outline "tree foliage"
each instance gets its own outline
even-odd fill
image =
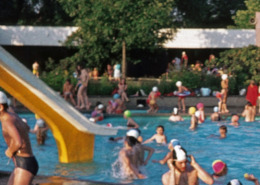
[[[178,19],[174,20],[180,25],[178,26],[189,28],[193,27],[200,28],[216,28],[225,27],[228,25],[234,24],[231,17],[235,14],[237,10],[245,9],[244,0],[175,0],[176,4],[175,14],[177,14]]]
[[[54,26],[61,25],[71,25],[72,23],[73,18],[69,17],[62,8],[59,3],[55,0],[1,0],[0,3],[0,22],[1,24],[10,25],[50,25]]]
[[[171,37],[173,32],[169,31],[163,33],[159,33],[159,30],[163,28],[173,28],[173,23],[171,14],[174,1],[172,0],[93,0],[76,0],[72,1],[64,0],[59,0],[68,14],[75,17],[75,23],[80,29],[68,39],[67,44],[72,47],[76,44],[78,48],[78,52],[70,59],[73,61],[78,61],[87,60],[90,67],[101,67],[102,64],[121,62],[122,48],[122,42],[125,40],[127,52],[134,48],[147,49],[152,49],[160,47],[162,42]]]
[[[260,48],[256,46],[249,46],[244,48],[234,49],[228,50],[221,53],[220,52],[220,57],[216,60],[215,61],[211,61],[210,66],[215,65],[220,68],[222,68],[226,69],[228,73],[234,77],[237,83],[238,89],[240,89],[246,85],[252,79],[256,81],[260,81]]]
[[[232,18],[234,21],[236,26],[234,27],[239,28],[255,28],[255,25],[250,23],[250,19],[255,18],[255,12],[260,11],[260,1],[258,0],[245,0],[246,8],[245,10],[239,10],[237,11],[235,16],[232,17]]]

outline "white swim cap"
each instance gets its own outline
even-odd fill
[[[216,105],[213,109],[214,112],[218,112],[218,107]]]
[[[178,114],[178,108],[176,107],[173,108],[173,113],[176,114]]]
[[[138,139],[139,135],[139,133],[136,129],[133,129],[129,130],[126,134],[126,136],[130,136],[135,138]]]
[[[234,179],[230,181],[229,184],[232,185],[241,185],[241,183],[238,179]]]
[[[177,81],[176,84],[177,87],[179,87],[183,84],[182,83],[181,81]]]
[[[154,86],[152,89],[153,92],[157,92],[158,91],[158,87]]]
[[[95,119],[94,118],[90,118],[89,121],[94,122],[95,122]]]
[[[195,115],[198,119],[200,116],[200,111],[196,111],[195,114]]]
[[[176,161],[181,161],[186,160],[186,154],[183,150],[183,148],[182,150],[180,145],[176,145],[174,148],[174,149],[176,153],[176,159],[177,157]]]
[[[174,147],[178,145],[180,145],[180,144],[179,140],[176,139],[172,139],[170,142],[173,146]]]
[[[99,104],[98,107],[98,109],[103,109],[104,107],[104,105],[103,104]]]
[[[222,77],[222,80],[226,80],[228,77],[228,75],[226,74],[224,74],[220,77]]]
[[[1,91],[0,92],[0,104],[7,104],[8,103],[8,99],[5,93]]]

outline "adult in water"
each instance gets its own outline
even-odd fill
[[[32,183],[33,177],[37,174],[38,170],[38,165],[37,161],[33,155],[30,141],[28,133],[30,129],[28,125],[19,118],[17,114],[8,112],[7,109],[8,109],[7,98],[5,94],[0,90],[0,119],[2,127],[3,136],[8,147],[5,153],[6,156],[14,161],[15,168],[11,175],[9,179],[8,184],[15,184],[28,185]]]
[[[190,157],[190,161],[187,160],[187,155],[185,149],[184,149],[179,145],[178,145],[174,147],[173,154],[173,158],[167,161],[170,170],[163,175],[162,177],[162,181],[163,185],[177,185],[175,184],[181,185],[198,184],[198,178],[202,180],[204,183],[208,184],[212,184],[215,182],[214,181],[210,174],[205,171],[195,160],[195,159],[191,154]]]

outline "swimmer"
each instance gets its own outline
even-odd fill
[[[222,102],[221,105],[221,109],[220,109],[222,113],[227,113],[230,111],[227,108],[226,102],[227,104],[228,91],[229,83],[228,76],[227,74],[223,74],[221,77],[222,79],[221,83],[222,91],[221,89],[221,94],[223,94]]]
[[[45,143],[45,141],[47,137],[47,132],[49,128],[43,119],[38,116],[39,115],[35,114],[36,121],[35,126],[33,130],[30,130],[30,132],[36,134],[37,138],[37,141],[38,145],[44,145]]]
[[[119,159],[122,165],[122,169],[124,173],[127,177],[127,178],[136,179],[134,178],[142,179],[146,178],[146,176],[140,173],[137,166],[134,165],[133,152],[133,147],[136,143],[135,144],[136,140],[132,139],[134,138],[132,137],[127,136],[125,139],[124,144],[124,148],[121,149],[119,153]]]
[[[212,175],[215,180],[217,178],[223,176],[227,174],[227,169],[228,171],[227,167],[226,163],[225,163],[221,160],[215,160],[212,164],[212,168],[214,172]]]
[[[186,110],[185,99],[186,98],[182,96],[178,96],[178,105],[180,111],[181,109],[184,113]],[[184,86],[183,86],[181,81],[177,81],[176,83],[177,89],[178,87],[178,92],[176,93],[184,93],[184,91],[188,91],[188,89]],[[182,110],[181,108],[182,106]]]
[[[227,127],[225,125],[221,125],[219,128],[219,132],[220,136],[219,138],[222,139],[226,138],[227,131]]]
[[[253,105],[249,102],[248,102],[245,107],[244,112],[243,110],[242,116],[245,117],[245,122],[251,122],[255,121],[255,117],[256,111],[255,107],[253,107]]]
[[[114,98],[114,101],[116,105],[115,109],[115,113],[118,114],[119,114],[123,113],[126,108],[126,107],[124,103],[120,97],[122,97],[118,94],[115,94],[113,98]]]
[[[239,121],[239,116],[237,115],[233,115],[231,119],[231,121],[230,125],[237,126],[241,125],[240,124],[238,121]]]
[[[202,103],[198,103],[196,106],[199,112],[198,121],[199,124],[203,123],[205,120],[205,119],[204,104]]]
[[[219,109],[216,105],[213,109],[214,114],[213,112],[211,115],[211,121],[220,121],[221,119],[220,115],[218,111]]]
[[[177,185],[175,184],[182,185],[195,184],[199,184],[198,178],[207,184],[212,184],[215,182],[214,181],[210,174],[205,171],[195,160],[195,159],[192,155],[188,156],[190,157],[190,161],[188,161],[186,151],[179,145],[178,145],[174,147],[173,154],[173,158],[167,161],[167,163],[169,167],[169,171],[162,175],[162,181],[163,185]]]
[[[173,157],[172,152],[173,151],[175,146],[180,145],[180,144],[179,140],[175,139],[172,139],[168,145],[169,152],[167,154],[162,160],[152,160],[152,162],[157,163],[159,163],[163,165],[164,164],[170,159]]]
[[[30,129],[28,125],[24,122],[21,119],[17,114],[8,112],[7,109],[8,109],[7,98],[5,94],[0,90],[0,120],[2,127],[3,136],[8,148],[5,152],[5,154],[8,158],[12,159],[15,165],[14,171],[12,173],[9,179],[8,184],[16,184],[29,185],[38,171],[38,163],[33,154],[30,141],[29,134],[28,134]]]
[[[169,118],[169,121],[176,122],[180,121],[184,121],[184,120],[178,113],[178,109],[179,108],[175,107],[174,106],[172,114]]]
[[[252,174],[250,174],[246,173],[245,175],[244,173],[244,177],[246,180],[254,182],[255,185],[259,185],[259,182],[257,178]]]
[[[147,165],[147,164],[151,157],[154,152],[154,149],[148,146],[144,145],[141,144],[140,139],[141,135],[140,134],[140,130],[138,129],[130,129],[126,134],[126,136],[130,137],[134,137],[136,139],[136,143],[133,147],[133,155],[134,163],[138,168],[142,166]],[[145,158],[145,154],[146,150],[148,153],[146,159]]]
[[[131,112],[129,110],[125,110],[127,111],[124,111],[124,115],[123,116],[126,120],[127,118],[127,126],[128,130],[130,128],[139,128],[139,126],[131,117]]]
[[[189,115],[191,115],[191,120],[189,129],[191,130],[195,130],[196,129],[198,124],[198,120],[196,116],[195,117],[196,108],[194,107],[190,107],[189,110]]]
[[[74,92],[73,88],[74,89],[72,84],[71,83],[70,79],[67,79],[63,86],[63,97],[66,101],[70,100],[75,107],[76,105],[76,101],[75,101],[73,96]]]
[[[98,102],[97,105],[94,110],[91,114],[91,119],[93,122],[102,121],[104,118],[103,109],[104,111],[104,105]]]
[[[157,126],[156,131],[157,133],[155,134],[150,138],[143,142],[145,143],[142,144],[145,144],[153,141],[154,139],[156,142],[157,143],[166,144],[167,142],[166,136],[164,134],[164,127],[162,125],[158,125],[160,126]]]
[[[152,90],[148,96],[147,103],[149,107],[150,108],[146,111],[149,113],[155,113],[157,112],[159,108],[157,104],[157,98],[161,96],[161,94],[158,90],[158,87],[154,86],[152,89]]]

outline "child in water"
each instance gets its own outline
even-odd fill
[[[148,143],[154,140],[156,141],[156,143],[166,144],[167,142],[166,136],[164,134],[164,127],[162,125],[158,125],[160,126],[157,126],[156,130],[156,134],[155,134],[150,138],[145,141],[144,141],[143,145],[144,144]]]
[[[196,108],[194,107],[190,107],[189,110],[189,115],[191,116],[191,120],[189,129],[191,130],[195,130],[196,129],[198,124],[198,120],[196,116],[195,117]]]
[[[184,121],[184,120],[178,113],[178,109],[179,108],[175,107],[174,106],[172,114],[169,118],[169,121],[176,122],[180,121]]]
[[[199,124],[203,123],[205,120],[205,119],[204,104],[202,103],[198,103],[196,106],[198,110],[199,114],[198,121]]]
[[[240,124],[238,121],[239,121],[239,116],[237,115],[233,115],[231,119],[231,121],[230,125],[237,126],[241,125]]]

